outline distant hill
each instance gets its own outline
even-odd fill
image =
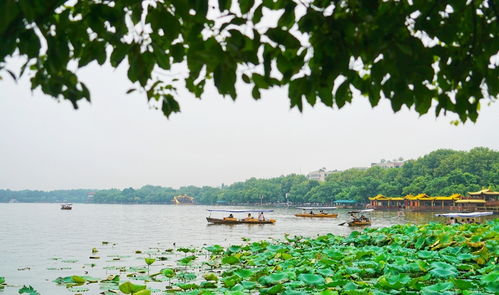
[[[437,150],[415,160],[408,160],[401,167],[395,168],[372,167],[367,169],[350,169],[328,175],[323,182],[308,179],[303,175],[294,174],[267,179],[259,179],[253,178],[221,188],[188,186],[177,189],[166,187],[146,185],[138,189],[75,190],[35,191],[26,190],[20,191],[0,190],[0,202],[8,202],[14,199],[20,202],[65,202],[120,203],[161,203],[170,204],[174,196],[181,195],[193,196],[197,204],[250,204],[291,202],[296,203],[329,203],[334,200],[344,199],[365,202],[368,197],[380,194],[387,196],[401,196],[409,194],[448,195],[455,193],[465,194],[470,191],[476,191],[484,187],[490,187],[495,190],[499,190],[499,152],[488,148],[478,147],[468,151],[457,151],[445,149]]]

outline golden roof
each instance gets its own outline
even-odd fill
[[[495,192],[493,191],[489,188],[490,189],[483,189],[477,192],[469,192],[469,195],[475,196],[480,195],[499,195],[499,192]]]
[[[430,200],[447,201],[458,200],[462,198],[462,195],[458,194],[454,194],[450,196],[439,196],[433,197],[429,196],[426,194],[419,194],[416,196],[410,194],[404,197],[386,197],[380,194],[374,197],[370,197],[369,200],[386,201],[394,201],[409,200],[413,200],[432,201]]]
[[[389,199],[381,194],[379,194],[374,197],[369,197],[369,200],[385,200]]]

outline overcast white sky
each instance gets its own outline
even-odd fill
[[[420,117],[413,111],[404,110],[394,115],[386,101],[373,110],[364,98],[354,99],[354,103],[341,110],[329,109],[322,105],[307,107],[303,113],[290,109],[286,90],[273,90],[262,93],[263,98],[257,102],[252,99],[248,88],[242,85],[238,88],[240,96],[236,102],[218,95],[211,87],[201,101],[184,92],[179,93],[182,112],[166,119],[161,112],[150,108],[141,93],[125,94],[130,85],[123,71],[91,66],[81,71],[83,79],[91,89],[93,103],[81,103],[81,108],[75,112],[69,102],[58,102],[38,91],[31,93],[27,79],[16,84],[7,76],[0,83],[0,189],[30,189],[111,188],[138,187],[148,184],[177,187],[187,185],[207,185],[216,186],[244,180],[251,177],[266,178],[293,173],[307,173],[318,168],[337,169],[367,166],[382,159],[405,158],[416,158],[439,148],[466,150],[480,145],[499,150],[499,103],[483,107],[478,122],[455,126],[449,123],[455,116],[435,118],[433,114]]]

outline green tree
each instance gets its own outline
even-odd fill
[[[409,1],[307,0],[241,0],[237,1],[177,0],[153,1],[127,0],[75,0],[2,0],[0,4],[0,70],[8,71],[6,62],[9,57],[21,57],[27,62],[19,68],[9,72],[14,78],[30,71],[32,88],[40,88],[45,94],[70,100],[76,109],[79,100],[90,100],[90,91],[78,76],[78,69],[93,63],[115,67],[126,61],[128,79],[144,91],[148,99],[160,101],[165,116],[181,110],[175,96],[179,77],[168,78],[155,76],[153,70],[169,71],[175,64],[186,64],[189,71],[183,86],[200,98],[207,82],[211,78],[220,94],[236,98],[235,82],[240,79],[253,87],[252,96],[259,100],[261,90],[287,85],[291,106],[302,110],[304,103],[315,105],[318,100],[328,106],[340,108],[351,101],[354,91],[366,95],[374,108],[382,98],[388,99],[395,112],[406,106],[424,115],[434,103],[437,116],[442,112],[456,112],[462,121],[477,119],[481,100],[495,101],[498,93],[498,68],[491,57],[497,54],[498,10],[494,1],[478,0]]]

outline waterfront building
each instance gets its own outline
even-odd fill
[[[455,194],[448,196],[429,196],[426,194],[419,194],[415,196],[410,194],[403,197],[388,197],[381,195],[369,198],[370,204],[368,205],[372,208],[380,210],[402,210],[402,209],[410,211],[458,211],[462,212],[473,211],[488,211],[499,212],[499,192],[494,192],[489,189],[476,192],[470,192],[468,197],[465,197],[459,194]]]

